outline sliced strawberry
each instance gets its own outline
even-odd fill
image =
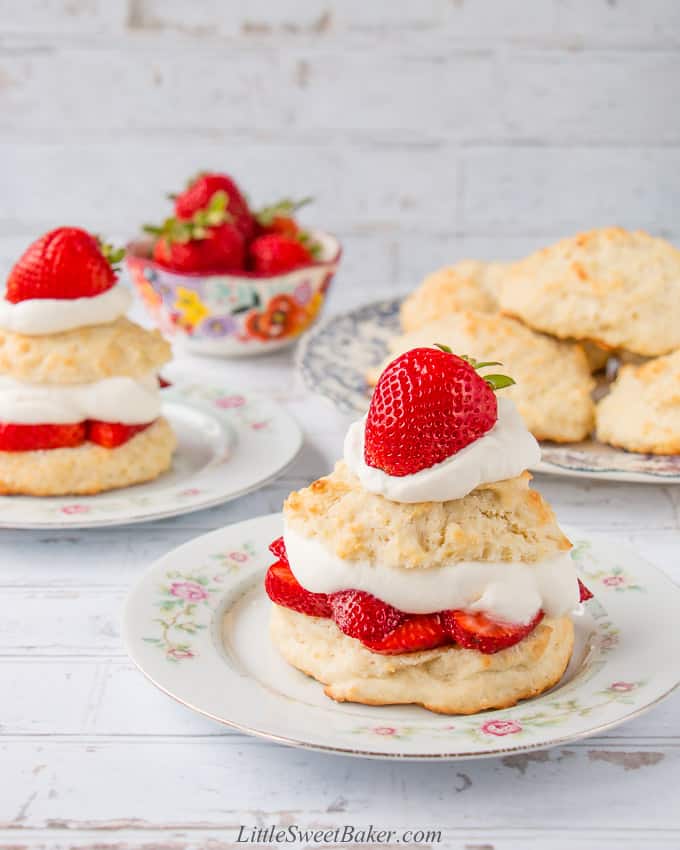
[[[409,615],[396,628],[381,639],[372,641],[364,640],[364,644],[372,651],[385,654],[399,654],[436,648],[450,641],[449,636],[444,629],[439,614],[425,614],[423,615]]]
[[[579,591],[580,595],[579,602],[583,602],[587,601],[592,598],[593,598],[593,594],[585,585],[579,578],[578,581]]]
[[[272,542],[268,547],[270,552],[278,559],[288,563],[287,555],[283,537],[281,536]]]
[[[319,617],[328,617],[332,614],[327,594],[318,594],[312,593],[303,588],[296,579],[287,563],[282,560],[278,561],[270,567],[265,578],[265,590],[270,599],[275,603],[307,615]]]
[[[70,424],[45,424],[33,425],[0,423],[0,451],[11,452],[16,452],[76,447],[85,441],[86,433],[85,422]]]
[[[147,423],[139,425],[128,425],[120,423],[112,423],[93,420],[89,420],[87,424],[87,436],[90,441],[106,448],[113,448],[121,445],[125,443],[138,433],[148,428],[153,423]]]
[[[124,251],[116,251],[109,245],[103,244],[94,236],[82,229],[73,227],[60,227],[45,234],[29,246],[11,270],[7,281],[5,298],[14,304],[29,299],[72,299],[99,295],[112,287],[117,281],[115,264],[122,258]]]
[[[374,596],[363,591],[351,590],[335,592],[329,596],[333,619],[340,630],[345,634],[363,641],[378,641],[394,630],[406,617],[404,613],[378,599]]]
[[[514,624],[504,623],[492,620],[484,613],[455,610],[442,612],[442,621],[445,629],[457,644],[465,648],[478,650],[486,654],[492,654],[516,644],[533,631],[543,618],[543,611],[539,611],[529,624]]]

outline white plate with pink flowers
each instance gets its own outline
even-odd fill
[[[130,656],[151,682],[180,703],[223,724],[278,743],[355,756],[420,760],[477,758],[548,747],[605,732],[653,707],[680,684],[680,636],[676,627],[680,612],[680,590],[660,571],[622,545],[605,537],[586,539],[572,532],[572,554],[582,579],[595,595],[575,619],[576,643],[572,660],[562,680],[549,692],[508,709],[461,717],[436,715],[414,706],[375,707],[331,702],[319,684],[286,664],[270,641],[268,625],[270,605],[263,588],[264,573],[272,560],[267,545],[282,533],[282,516],[275,514],[228,526],[184,544],[153,564],[128,596],[124,617],[124,637]]]
[[[85,528],[135,523],[160,519],[211,507],[241,496],[268,483],[284,471],[300,451],[303,439],[300,428],[292,417],[273,401],[230,388],[197,384],[185,384],[163,389],[163,414],[170,422],[178,438],[178,446],[170,470],[151,482],[86,497],[50,497],[0,496],[0,528],[29,529]]]

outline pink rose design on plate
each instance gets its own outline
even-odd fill
[[[497,720],[485,722],[480,728],[483,733],[498,736],[503,736],[518,733],[522,731],[522,726],[517,722],[509,720]]]
[[[90,508],[87,506],[79,504],[74,504],[65,506],[61,509],[62,513],[69,515],[85,514],[89,512]]]
[[[167,651],[167,655],[178,660],[194,657],[194,653],[189,650],[182,649],[178,648],[172,648]]]
[[[242,563],[248,560],[248,556],[241,552],[231,552],[228,557],[235,562]]]
[[[250,427],[254,430],[261,430],[267,427],[269,423],[266,421],[263,421],[259,422],[253,422]]]
[[[200,494],[202,492],[197,488],[187,488],[189,489],[182,490],[180,494],[180,495],[185,496],[196,496]]]
[[[173,596],[194,602],[201,601],[208,598],[208,594],[200,584],[194,582],[186,581],[184,582],[173,582],[170,587],[170,592]]]
[[[635,689],[636,685],[635,683],[626,682],[622,681],[618,681],[610,684],[610,690],[618,692],[629,692]]]
[[[215,401],[216,406],[225,409],[231,409],[243,406],[246,402],[245,397],[238,395],[234,395],[232,396],[227,396],[219,398]]]
[[[626,582],[622,576],[608,576],[603,579],[603,583],[607,586],[614,587],[623,585]]]
[[[372,729],[374,733],[379,735],[388,736],[394,735],[397,733],[397,729],[393,727],[376,727]]]

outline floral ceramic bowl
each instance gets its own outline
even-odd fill
[[[128,246],[126,257],[127,266],[138,293],[163,333],[184,339],[189,350],[198,353],[228,356],[241,356],[273,351],[287,346],[313,323],[319,313],[329,286],[340,261],[341,245],[334,236],[318,231],[312,231],[311,235],[321,246],[319,259],[314,263],[282,274],[266,275],[244,272],[206,275],[179,273],[168,270],[151,259],[151,243],[147,241],[135,242]]]

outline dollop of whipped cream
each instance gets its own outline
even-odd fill
[[[341,559],[318,540],[305,537],[286,526],[284,532],[286,551],[292,572],[303,587],[314,593],[331,593],[348,589],[362,590],[406,613],[423,614],[453,609],[484,612],[496,620],[511,623],[529,623],[541,609],[548,617],[560,617],[577,609],[579,605],[579,592],[575,565],[567,551],[534,563],[514,561],[491,562],[479,561],[459,561],[439,567],[410,569]]]
[[[7,423],[32,425],[77,423],[89,419],[120,423],[131,425],[148,423],[157,418],[161,410],[160,390],[156,374],[150,374],[142,378],[114,377],[86,384],[59,385],[21,383],[8,376],[0,376],[0,420]]]
[[[447,459],[433,466],[402,477],[392,476],[382,470],[367,465],[364,458],[365,418],[352,423],[347,432],[344,443],[344,459],[348,467],[359,479],[363,488],[395,502],[410,503],[461,499],[482,484],[491,483],[515,477],[540,461],[541,451],[537,441],[528,430],[514,403],[510,399],[498,398],[498,420],[488,432]]]
[[[21,334],[40,336],[67,331],[82,327],[109,323],[126,314],[132,302],[132,296],[128,288],[117,282],[113,287],[98,295],[73,299],[29,299],[15,303],[6,300],[4,296],[0,299],[0,329]]]

